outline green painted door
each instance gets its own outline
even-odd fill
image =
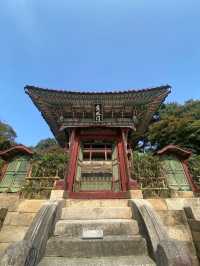
[[[17,157],[16,157],[11,161],[9,163],[5,174],[1,182],[0,183],[0,192],[4,192],[8,191],[11,192],[15,192],[20,191],[20,190],[23,185],[25,181],[25,178],[29,169],[30,165],[29,159],[25,156],[19,156]]]
[[[165,155],[163,158],[163,164],[166,171],[167,177],[168,186],[172,189],[176,190],[187,191],[191,190],[190,186],[184,171],[181,161],[176,157],[172,155]]]

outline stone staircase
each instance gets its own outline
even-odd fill
[[[139,234],[138,224],[132,217],[132,213],[127,200],[71,200],[65,200],[65,205],[62,211],[61,217],[56,224],[54,234],[48,241],[45,254],[39,265],[41,266],[78,265],[86,266],[99,265],[105,265],[136,266],[146,265],[150,266],[156,264],[149,258],[145,239]],[[86,234],[83,240],[83,230]]]
[[[172,199],[170,198],[168,199],[148,199],[147,201],[151,203],[155,211],[159,216],[164,226],[166,227],[168,234],[171,238],[181,242],[184,247],[188,250],[192,260],[192,265],[200,265],[197,257],[197,252],[194,245],[192,234],[186,215],[184,210],[184,206],[191,206],[196,216],[200,218],[200,203],[199,199],[195,198],[191,199],[176,198]]]
[[[3,206],[7,208],[8,210],[0,232],[0,257],[2,256],[1,255],[10,244],[22,240],[24,236],[32,222],[36,214],[46,200],[21,200],[17,197],[12,195],[0,195],[0,207]]]

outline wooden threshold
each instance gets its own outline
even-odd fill
[[[99,192],[101,191],[95,192],[97,191],[90,191],[92,192],[86,191],[88,192],[68,192],[68,198],[77,199],[127,199],[128,197],[128,193],[126,192],[121,192],[103,191]]]

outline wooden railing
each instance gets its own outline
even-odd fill
[[[26,181],[24,186],[21,190],[21,196],[25,198],[49,198],[52,189],[53,189],[55,181],[60,179],[60,177],[58,176],[52,176],[46,177],[44,176],[40,177],[36,177],[28,176],[27,178],[26,176]]]
[[[138,178],[138,182],[140,185],[140,189],[142,190],[144,198],[151,197],[169,197],[170,195],[170,189],[167,184],[166,179],[165,177],[140,177]]]
[[[81,191],[106,191],[104,190],[115,191],[115,190],[119,191],[120,184],[119,180],[114,181],[114,179],[111,175],[111,177],[103,177],[94,176],[90,177],[83,177],[79,180],[76,181],[74,187],[74,191],[78,192]]]

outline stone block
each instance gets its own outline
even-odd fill
[[[138,226],[137,221],[130,219],[131,220],[121,219],[107,219],[103,220],[96,220],[98,221],[92,220],[61,220],[57,222],[55,228],[54,235],[64,235],[67,237],[80,237],[82,233],[83,228],[92,229],[99,229],[103,230],[104,236],[113,235],[134,235],[139,234],[139,230]]]
[[[50,200],[62,200],[64,197],[65,191],[63,190],[53,190],[51,191]]]
[[[192,236],[190,231],[189,226],[187,227],[184,225],[177,225],[175,226],[166,226],[168,234],[169,234],[169,238],[170,237],[177,240],[184,241],[191,241],[192,243]]]
[[[195,231],[195,233],[193,230],[192,235],[193,235],[193,239],[196,243],[197,240],[199,243],[200,239],[200,232]]]
[[[183,247],[180,243],[176,243],[172,240],[166,239],[165,240],[161,240],[158,246],[156,253],[156,259],[157,265],[168,266],[170,265],[183,266],[183,265],[192,266],[192,259],[188,250]]]
[[[1,207],[4,208],[8,208],[10,210],[12,208],[14,208],[12,207],[17,205],[20,200],[19,201],[19,196],[18,194],[6,193],[0,193],[0,209]]]
[[[199,220],[189,219],[188,218],[188,222],[190,227],[193,233],[194,232],[200,232],[200,221]]]
[[[174,198],[194,198],[194,193],[191,191],[172,191],[171,193],[171,197]]]
[[[141,190],[129,190],[128,193],[128,197],[131,199],[143,199],[143,195]]]
[[[200,198],[185,198],[184,200],[185,206],[190,206],[196,208],[196,207],[200,207]]]
[[[83,258],[75,258],[55,257],[44,257],[38,266],[68,266],[66,265],[73,266],[95,266],[93,265],[100,266],[155,266],[155,262],[148,257],[148,256],[142,255],[144,256],[119,256],[103,257]]]
[[[7,214],[7,210],[9,209],[5,208],[0,208],[0,231],[1,229],[1,228],[5,219],[5,218]]]
[[[101,207],[127,207],[128,203],[128,200],[124,199],[105,199],[107,200],[99,199],[100,200],[93,199],[91,200],[67,199],[65,202],[66,207]]]
[[[9,242],[15,242],[23,239],[24,236],[28,228],[27,226],[14,226],[6,225],[4,226],[3,226],[1,231],[0,234],[0,242],[8,243]]]
[[[187,225],[187,219],[183,210],[164,210],[160,211],[157,211],[157,212],[161,219],[164,225],[168,226],[179,225]]]
[[[194,258],[196,257],[197,253],[196,254],[196,249],[194,245],[193,241],[189,240],[190,241],[184,241],[178,242],[183,246],[185,250],[188,250],[189,254]]]
[[[4,222],[4,225],[10,225],[25,226],[29,226],[33,220],[34,216],[35,218],[35,213],[28,213],[8,212],[6,218]]]
[[[0,208],[0,222],[4,220],[7,213],[7,208]]]
[[[20,242],[13,243],[7,248],[2,257],[0,263],[1,266],[9,265],[10,266],[14,266],[31,265],[36,265],[35,260],[35,258],[33,249],[31,249],[31,243],[27,241],[18,241]],[[27,257],[29,262],[28,264],[27,262]]]
[[[200,258],[200,241],[195,241],[195,245],[198,257]]]
[[[146,199],[145,201],[149,202],[155,211],[156,210],[166,210],[168,209],[165,199]]]
[[[71,258],[74,257],[76,258],[81,257],[94,257],[115,256],[138,255],[147,254],[146,241],[142,237],[138,236],[114,236],[110,237],[108,236],[103,239],[91,239],[83,240],[79,238],[54,237],[50,238],[47,245],[45,256],[59,256]]]
[[[13,202],[13,204],[9,206],[8,210],[12,212],[16,212],[18,208],[18,207],[20,204],[20,203],[24,201],[24,199],[20,199],[22,200],[19,200],[15,202]]]
[[[17,209],[18,212],[30,212],[35,213],[39,211],[39,210],[42,206],[47,200],[25,200],[23,201],[19,204],[19,205]]]
[[[185,199],[181,198],[167,198],[169,199],[165,199],[167,206],[168,209],[171,210],[182,210],[184,208],[185,204]]]
[[[2,254],[11,243],[10,242],[8,243],[0,243],[0,255]],[[0,257],[1,259],[1,256]]]
[[[192,211],[196,220],[200,220],[200,206],[198,207],[192,207]]]
[[[79,220],[89,219],[93,220],[98,219],[128,219],[132,218],[132,213],[130,208],[128,207],[95,207],[81,208],[75,207],[77,208],[66,207],[68,208],[63,208],[62,211],[61,219],[72,220],[81,219]]]

